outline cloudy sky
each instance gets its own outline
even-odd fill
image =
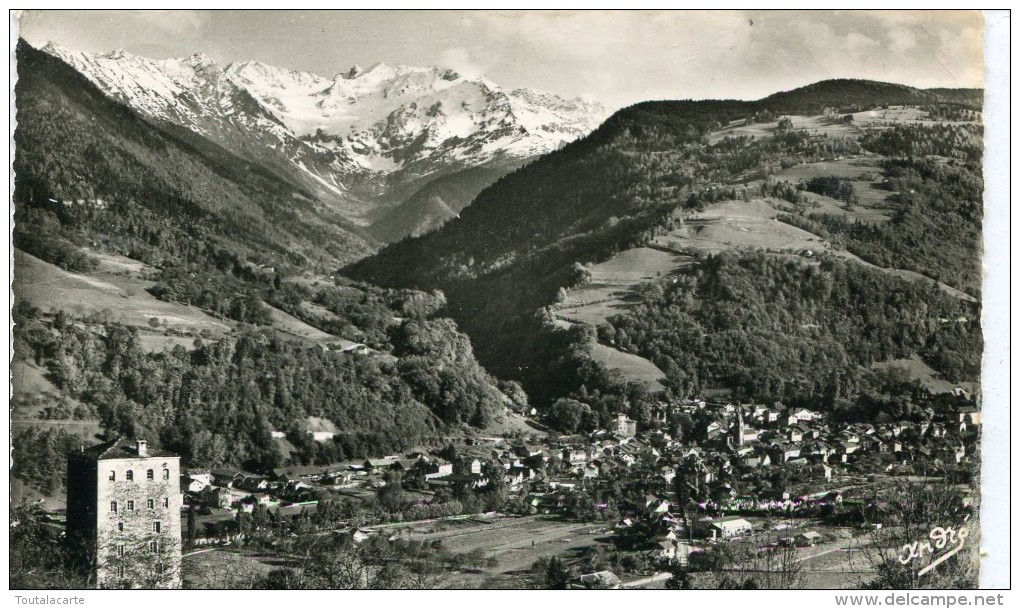
[[[220,62],[254,60],[331,77],[355,64],[366,67],[373,64],[438,65],[470,73],[481,73],[503,86],[536,88],[571,96],[589,94],[613,109],[648,99],[713,98],[753,99],[827,78],[846,77],[874,79],[923,87],[982,87],[983,78],[983,22],[980,13],[923,11],[852,12],[826,11],[623,12],[343,11],[334,12],[202,11],[139,12],[28,11],[21,14],[20,35],[37,47],[51,41],[73,49],[99,53],[118,49],[153,58],[177,57],[203,52]]]

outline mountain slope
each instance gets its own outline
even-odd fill
[[[597,103],[582,99],[570,100],[532,90],[506,90],[483,78],[468,78],[447,69],[376,65],[366,71],[356,67],[331,79],[254,62],[232,63],[222,67],[200,53],[184,59],[153,60],[119,51],[97,56],[50,45],[45,51],[63,59],[115,99],[125,103],[147,119],[161,125],[175,125],[235,152],[241,157],[306,190],[356,223],[366,224],[384,208],[395,207],[430,180],[457,171],[486,164],[516,162],[543,154],[593,130],[605,112]]]
[[[460,212],[472,202],[482,190],[516,168],[516,164],[495,164],[473,167],[445,175],[430,181],[400,204],[372,223],[369,230],[374,237],[384,243],[394,242],[408,236],[418,236],[434,230],[446,222],[458,216]]]
[[[821,116],[828,107],[847,112],[905,103],[938,103],[937,95],[905,86],[867,81],[831,80],[749,102],[729,100],[644,102],[617,112],[590,135],[506,176],[484,192],[458,218],[427,238],[394,244],[350,269],[357,276],[383,283],[428,285],[459,277],[477,277],[565,239],[594,231],[605,231],[606,224],[628,217],[636,218],[678,204],[678,195],[699,185],[728,175],[724,168],[713,167],[709,157],[730,155],[729,151],[708,152],[702,149],[702,137],[733,122],[764,115],[775,117],[802,111]],[[406,271],[388,261],[405,257],[418,261]],[[752,166],[755,159],[740,160]]]
[[[310,261],[339,261],[361,257],[373,247],[373,241],[340,216],[321,205],[313,193],[280,179],[262,166],[249,163],[205,139],[200,147],[158,128],[111,98],[65,63],[22,42],[17,47],[19,77],[16,87],[18,129],[15,134],[16,210],[54,213],[66,225],[77,226],[123,251],[148,252],[155,264],[165,257],[202,259],[205,251],[214,250],[219,244],[263,258],[268,263],[306,263]]]
[[[327,463],[408,449],[413,444],[445,445],[447,436],[471,434],[500,419],[505,400],[494,380],[475,360],[468,340],[450,320],[439,317],[444,297],[333,281],[320,273],[366,253],[375,243],[304,190],[204,139],[167,125],[161,128],[113,100],[64,62],[21,43],[16,50],[18,59],[14,246],[17,259],[15,357],[51,378],[53,391],[28,390],[17,397],[25,403],[60,404],[46,425],[63,426],[69,404],[83,406],[73,427],[146,439],[180,454],[191,466],[208,468],[227,463],[266,471],[284,460],[272,431],[287,431],[295,463]],[[30,453],[38,422],[30,420],[13,440],[19,463],[59,473],[52,463]],[[332,442],[313,442],[299,425],[310,417],[330,420],[340,431]]]
[[[344,268],[343,274],[382,285],[445,290],[450,313],[475,342],[478,357],[493,373],[521,380],[535,404],[550,404],[562,396],[592,403],[592,392],[637,404],[643,400],[622,378],[594,362],[594,345],[626,347],[627,342],[590,325],[567,322],[587,300],[570,302],[568,288],[590,281],[589,263],[599,263],[636,246],[693,248],[669,252],[693,256],[674,272],[707,273],[715,256],[732,255],[742,259],[761,249],[772,257],[813,256],[844,248],[860,257],[825,268],[842,291],[850,285],[840,274],[851,263],[854,283],[871,281],[899,297],[904,310],[886,313],[905,317],[921,296],[917,288],[934,278],[969,292],[980,273],[980,172],[976,169],[974,143],[980,141],[981,124],[930,119],[921,108],[905,113],[879,111],[885,106],[933,106],[945,103],[936,94],[898,85],[860,81],[829,81],[756,101],[670,101],[642,103],[614,114],[594,133],[505,176],[484,191],[455,219],[432,233],[389,245],[377,254]],[[886,325],[875,330],[872,355],[859,351],[837,356],[855,360],[844,368],[853,377],[875,353],[917,348],[918,342],[903,342],[901,333],[927,332],[925,353],[941,372],[966,377],[974,372],[973,296],[944,288],[957,296],[930,296],[970,325],[958,334],[931,318],[907,331]],[[666,375],[666,384],[675,396],[712,382],[746,390],[754,384],[711,367],[699,381],[695,368],[674,358],[684,343],[671,343],[672,362],[659,357],[667,351],[650,341],[638,347]],[[771,380],[749,397],[819,399],[820,378],[807,378],[802,386],[778,388]],[[769,339],[756,335],[751,343],[699,343],[694,333],[668,339],[713,345],[702,357],[719,358],[734,348],[758,355]],[[842,184],[873,203],[843,202],[807,191],[815,177],[823,184]],[[864,156],[863,145],[883,150],[868,156],[869,169],[849,166],[858,183],[837,176],[847,171],[833,159]],[[721,276],[699,306],[708,307],[732,286]],[[730,327],[753,328],[764,318],[744,319],[737,308],[729,319]],[[817,165],[801,179],[775,177],[782,169]],[[968,363],[950,362],[936,345],[953,344]],[[887,160],[883,155],[905,157],[921,154],[942,155],[922,162]],[[753,213],[756,204],[772,211],[747,223],[739,217]],[[826,314],[822,319],[834,336],[846,330]],[[815,344],[828,357],[837,357],[829,338]],[[875,302],[860,302],[858,314],[870,320]],[[746,125],[748,134],[726,138],[724,130]],[[714,217],[687,224],[699,209]],[[618,297],[626,303],[646,295],[631,292]],[[713,320],[705,326],[719,332],[728,324]],[[605,402],[603,414],[618,407]],[[739,289],[765,289],[744,284]]]

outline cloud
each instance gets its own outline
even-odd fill
[[[897,28],[889,31],[890,49],[895,53],[900,54],[914,48],[917,43],[917,36],[911,31],[904,28]]]
[[[139,10],[137,11],[124,11],[122,14],[124,18],[140,22],[144,27],[153,27],[170,34],[181,35],[194,35],[204,28],[209,21],[211,14],[207,11],[185,10]]]
[[[453,69],[458,72],[463,76],[469,78],[475,78],[483,76],[485,71],[482,65],[473,60],[468,49],[463,47],[455,47],[444,50],[440,55],[439,60],[440,67],[449,68]]]
[[[208,11],[192,11],[186,10],[164,11],[126,10],[92,11],[29,10],[19,14],[20,34],[31,43],[40,46],[51,40],[72,49],[91,52],[106,52],[120,47],[141,54],[155,49],[156,56],[168,56],[168,49],[197,51],[206,49],[198,47],[212,41],[206,39],[213,14]]]
[[[880,46],[879,42],[867,36],[856,32],[852,32],[845,37],[843,42],[846,49],[852,56],[860,58],[865,56],[872,51],[878,50]]]

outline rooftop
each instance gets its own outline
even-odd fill
[[[119,438],[87,448],[83,447],[75,453],[97,460],[107,460],[140,458],[166,458],[180,456],[170,452],[147,448],[144,441],[129,441]],[[143,447],[141,456],[139,454],[139,445]]]

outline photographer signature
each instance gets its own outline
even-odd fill
[[[959,529],[938,527],[933,528],[930,532],[927,540],[916,541],[905,545],[901,548],[902,554],[897,557],[901,564],[906,565],[917,559],[921,559],[926,555],[937,556],[932,562],[918,572],[918,576],[923,575],[936,567],[956,554],[962,549],[969,534],[968,529],[962,525]]]

